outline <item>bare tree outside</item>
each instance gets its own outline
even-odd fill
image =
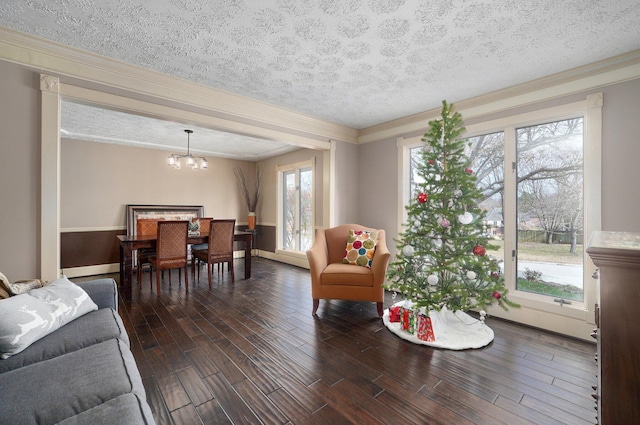
[[[516,169],[517,175],[517,208],[518,214],[517,267],[518,271],[517,288],[524,291],[551,295],[560,302],[571,300],[583,301],[583,268],[582,251],[578,252],[578,245],[582,244],[584,211],[583,202],[583,118],[574,118],[516,129],[517,157]],[[526,250],[539,251],[540,242],[550,247],[559,246],[565,250],[565,256],[550,255],[536,261],[525,261]],[[542,241],[535,239],[529,242],[522,237],[524,228],[541,230]]]
[[[285,172],[283,176],[284,185],[283,190],[283,222],[283,249],[288,250],[295,249],[295,196],[296,192],[295,177],[295,172]]]
[[[300,235],[299,248],[301,251],[305,251],[311,248],[313,233],[312,212],[313,204],[312,193],[313,195],[312,187],[313,181],[311,169],[300,170],[300,223],[299,227]]]
[[[518,261],[526,266],[538,267],[527,262],[531,259],[536,262],[568,261],[573,265],[582,265],[580,251],[583,241],[583,118],[574,118],[516,129],[517,161],[512,166],[517,170],[518,248]],[[467,153],[485,199],[480,205],[493,220],[487,223],[488,230],[496,237],[504,234],[502,219],[505,171],[504,156],[505,139],[503,131],[468,138]],[[421,159],[420,148],[415,148],[411,150],[411,169],[414,170]],[[574,258],[557,255],[558,250],[563,250]],[[535,244],[549,246],[548,250],[534,248]],[[526,276],[537,276],[534,270],[527,270]],[[418,182],[418,177],[412,173],[411,184]],[[524,267],[519,267],[519,275],[525,275]],[[537,251],[548,251],[547,257]],[[577,297],[582,298],[582,292]]]
[[[313,229],[312,217],[313,203],[313,173],[311,168],[288,171],[283,173],[283,209],[282,244],[283,249],[290,250],[304,251],[310,248],[312,243]]]
[[[577,234],[582,231],[583,160],[582,145],[582,118],[560,121],[517,129],[518,164],[517,169],[520,224],[524,222],[522,215],[536,220],[540,228],[545,231],[545,243],[565,242],[557,239],[558,235],[571,232],[569,238],[577,240]],[[570,252],[575,252],[575,244],[569,247]],[[536,224],[531,219],[527,223]]]

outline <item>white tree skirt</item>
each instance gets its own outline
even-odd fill
[[[383,321],[386,327],[401,338],[413,343],[426,345],[439,348],[458,350],[473,348],[479,348],[487,345],[494,339],[494,331],[482,322],[461,311],[452,312],[445,307],[440,311],[432,311],[428,314],[431,318],[433,331],[435,336],[435,341],[429,342],[418,339],[416,335],[407,332],[401,329],[401,322],[390,322],[389,317],[389,309],[384,310]],[[404,304],[403,300],[393,306],[398,306]]]

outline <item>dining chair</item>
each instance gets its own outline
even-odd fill
[[[235,229],[235,219],[213,219],[210,226],[207,249],[200,249],[192,250],[192,256],[199,261],[203,261],[207,263],[207,269],[209,286],[211,289],[212,277],[212,264],[229,263],[229,267],[231,272],[231,280],[235,283],[235,278],[233,258],[233,249]],[[200,267],[198,267],[198,281],[200,276]]]
[[[188,292],[188,259],[187,252],[188,228],[189,220],[182,221],[162,221],[158,222],[156,250],[156,255],[150,258],[152,265],[156,270],[156,275],[157,295],[160,295],[160,272],[163,270],[169,270],[169,282],[171,285],[171,269],[179,268],[179,283],[181,279],[181,269],[184,268],[185,272],[185,287]]]
[[[199,217],[200,230],[200,234],[204,234],[209,235],[210,224],[214,217]],[[195,244],[191,245],[191,253],[192,254],[194,250],[205,250],[209,247],[207,243],[201,243],[199,244]],[[199,261],[192,255],[191,254],[191,271],[193,275],[194,273],[196,262],[199,268],[200,265]]]
[[[141,286],[142,273],[145,266],[148,266],[150,272],[149,273],[150,284],[152,284],[151,267],[151,263],[150,258],[156,254],[155,248],[141,248],[136,251],[137,277],[139,286]],[[136,236],[153,236],[157,235],[158,222],[164,219],[158,218],[145,218],[136,220]]]

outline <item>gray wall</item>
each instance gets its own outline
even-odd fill
[[[12,280],[39,276],[40,200],[40,108],[39,74],[17,65],[0,61],[0,147],[0,194],[2,201],[0,212],[0,270]],[[640,209],[640,197],[635,189],[636,182],[640,180],[640,168],[637,164],[640,154],[638,139],[640,132],[640,79],[592,91],[604,91],[602,168],[603,230],[640,231],[640,221],[637,216]],[[392,238],[397,236],[398,169],[398,153],[394,139],[358,145],[338,143],[336,149],[336,224],[355,222],[388,230],[387,241],[392,248]],[[199,179],[193,187],[206,192],[202,195],[189,194],[189,181],[181,181],[177,198],[163,198],[163,202],[189,203],[202,199],[207,211],[216,212],[216,196],[208,194]],[[62,217],[63,227],[90,226],[110,226],[125,220],[121,213],[104,206],[109,211],[102,222],[90,222],[68,210]],[[104,180],[88,178],[91,170],[87,170],[83,181],[77,187],[80,192],[85,184],[98,194],[106,189],[120,191],[124,180],[134,184],[135,180],[116,178]],[[585,98],[587,92],[519,109],[534,109]],[[232,198],[229,209],[223,209],[223,214],[237,214],[239,220],[243,220],[245,212],[239,199]],[[267,202],[260,206],[258,213],[269,225],[275,220],[275,209]],[[121,164],[93,166],[101,173],[122,173]],[[301,155],[309,157],[308,151],[270,160],[272,164],[294,161]],[[70,199],[79,199],[62,186],[63,208],[69,208]],[[218,178],[231,188],[236,182],[227,179],[229,167]],[[322,153],[310,151],[318,157],[317,169],[321,169]],[[65,159],[64,167],[75,167],[77,162],[67,163]],[[91,215],[92,211],[85,204],[86,214]],[[122,204],[130,200],[122,198],[117,201]]]
[[[0,272],[4,273],[11,281],[39,276],[40,262],[39,251],[40,221],[40,104],[39,75],[18,66],[0,60],[0,230]]]
[[[585,99],[589,93],[604,92],[602,150],[602,229],[612,231],[640,231],[640,191],[635,189],[636,182],[640,182],[640,167],[637,163],[640,159],[640,79],[630,81],[534,104],[512,110],[507,113],[493,114],[467,121],[465,125],[499,118]],[[397,220],[397,205],[399,193],[398,176],[398,152],[395,139],[364,144],[359,146],[359,159],[361,175],[368,175],[367,179],[361,178],[360,195],[360,202],[365,204],[369,196],[375,200],[376,208],[360,208],[358,221],[364,224],[386,229],[387,243],[395,254],[394,238],[398,237]],[[361,171],[370,165],[375,165],[375,173],[368,173]],[[405,137],[415,136],[415,133],[403,135]]]
[[[357,222],[363,225],[374,228],[385,229],[386,237],[386,242],[393,256],[395,255],[395,243],[392,238],[397,237],[399,188],[398,151],[395,140],[389,140],[368,143],[359,146],[359,169],[358,218]]]
[[[640,159],[640,79],[604,88],[602,169],[602,208],[603,230],[618,231],[640,231],[640,191],[638,187],[640,180],[640,167],[638,163]]]
[[[359,158],[360,146],[351,143],[341,142],[337,142],[335,153],[335,187],[336,189],[334,211],[334,225],[353,223],[360,223],[360,213],[362,209],[359,203],[359,192],[361,189],[363,179],[359,172],[360,163]]]

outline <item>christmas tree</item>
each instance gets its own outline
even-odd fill
[[[429,122],[430,128],[421,141],[426,142],[417,168],[418,180],[413,198],[406,207],[408,218],[397,240],[397,254],[388,271],[386,288],[403,294],[406,300],[412,301],[414,306],[438,311],[444,307],[451,311],[479,308],[484,312],[487,306],[496,302],[505,309],[509,306],[518,306],[507,298],[507,291],[498,261],[488,255],[489,239],[483,233],[483,213],[477,204],[484,199],[465,153],[468,141],[458,138],[463,131],[461,114],[453,111],[453,106],[443,101],[441,118]]]

